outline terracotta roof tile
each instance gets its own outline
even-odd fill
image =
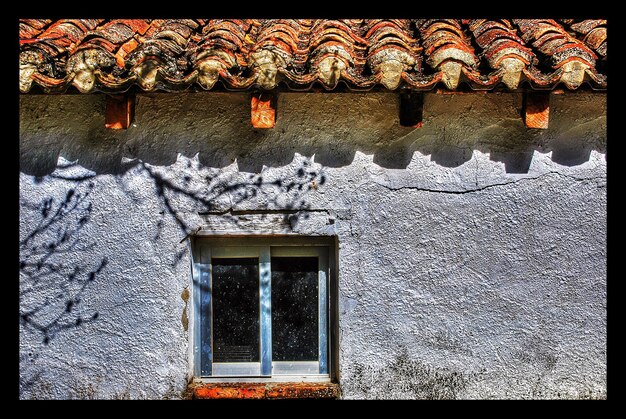
[[[52,21],[48,19],[21,19],[19,25],[19,34],[21,42],[26,42],[31,41],[45,29]]]
[[[572,90],[586,84],[593,89],[605,90],[608,85],[603,71],[607,57],[605,20],[543,19],[490,20],[486,19],[339,19],[68,19],[64,20],[22,19],[19,23],[20,45],[20,90],[25,93],[34,87],[43,92],[63,92],[73,86],[81,92],[121,92],[135,85],[146,91],[175,91],[191,88],[212,89],[219,83],[228,89],[255,89],[268,90],[280,87],[295,90],[307,90],[317,85],[326,89],[335,89],[341,82],[350,89],[363,90],[378,86],[390,89],[431,90],[440,85],[452,90],[465,86],[475,90],[506,88],[552,89],[561,84]]]
[[[458,86],[463,68],[476,69],[478,60],[468,38],[464,34],[459,20],[449,19],[438,20],[432,19],[430,20],[416,20],[415,22],[421,36],[427,63],[434,69],[442,72],[442,80],[449,89],[453,90]]]
[[[421,53],[422,49],[417,40],[413,38],[408,21],[394,20],[371,20],[366,27],[367,32],[365,36],[367,43],[367,63],[377,77],[378,81],[386,87],[393,90],[399,86],[403,72],[411,71],[414,67],[421,68]]]
[[[491,69],[498,70],[501,76],[501,80],[511,89],[516,89],[520,82],[522,75],[522,71],[528,67],[537,63],[537,59],[531,48],[526,47],[523,40],[518,36],[517,32],[512,23],[508,20],[498,20],[475,19],[468,22],[470,30],[477,44],[481,50],[481,56],[486,59]]]
[[[569,28],[577,34],[579,39],[581,39],[585,44],[596,52],[602,59],[606,59],[606,37],[607,35],[606,20],[584,20],[580,21],[572,21]]]
[[[522,38],[535,49],[544,58],[543,62],[556,71],[545,78],[532,73],[531,78],[537,79],[539,84],[550,85],[561,80],[569,89],[574,89],[580,86],[589,72],[592,77],[596,74],[596,54],[581,41],[567,32],[563,26],[559,25],[556,21],[549,19],[519,19],[514,21],[519,28]]]

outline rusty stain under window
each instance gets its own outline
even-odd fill
[[[313,383],[302,382],[298,383],[214,383],[192,384],[190,390],[194,399],[291,399],[295,398],[300,399],[337,399],[340,395],[340,389],[338,384],[334,383]]]

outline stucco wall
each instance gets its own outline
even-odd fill
[[[138,95],[135,122],[129,130],[104,130],[103,95],[20,96],[20,398],[157,398],[182,396],[190,374],[191,278],[189,241],[179,242],[198,225],[231,229],[257,227],[266,221],[231,214],[230,209],[297,209],[289,227],[302,234],[337,234],[339,242],[339,344],[340,382],[344,398],[593,398],[606,396],[606,96],[597,94],[552,95],[549,130],[526,130],[520,118],[521,94],[426,95],[424,127],[415,129],[398,126],[398,97],[393,94],[280,94],[277,124],[273,130],[254,130],[250,125],[249,96],[243,92]]]

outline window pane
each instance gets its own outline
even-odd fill
[[[214,362],[259,362],[260,358],[259,339],[259,258],[212,258],[213,315]]]
[[[272,355],[273,361],[318,361],[318,259],[314,257],[271,257],[272,303]]]

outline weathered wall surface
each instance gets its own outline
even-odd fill
[[[124,131],[104,130],[102,95],[28,96],[20,97],[20,394],[22,398],[146,398],[181,397],[190,374],[191,277],[189,244],[184,233],[200,225],[222,229],[250,228],[252,218],[233,215],[228,209],[300,209],[289,221],[290,228],[303,234],[337,234],[339,239],[340,379],[344,398],[593,398],[606,396],[606,108],[605,95],[569,94],[552,96],[550,130],[525,130],[519,116],[520,94],[426,95],[424,128],[414,129],[398,126],[398,97],[391,94],[284,94],[279,97],[277,126],[272,130],[253,130],[249,123],[249,95],[236,93],[139,95],[134,126]]]

